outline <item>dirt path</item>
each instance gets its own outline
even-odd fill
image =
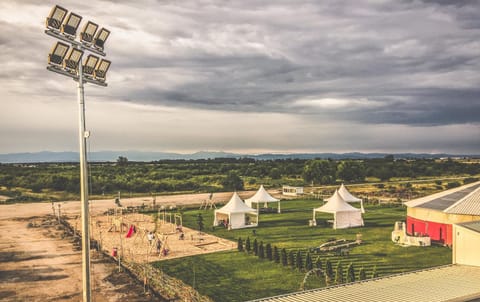
[[[17,203],[19,204],[0,205],[0,219],[10,218],[31,217],[32,215],[41,216],[53,213],[51,203]],[[161,196],[157,196],[155,202],[159,205],[171,206],[173,205],[177,206],[184,205],[200,204],[210,196],[207,192],[202,194],[188,194]],[[105,212],[110,208],[116,207],[113,197],[109,199],[95,200],[90,201],[90,213],[93,215]],[[56,209],[60,205],[61,211],[67,215],[80,214],[80,201],[65,201],[63,202],[55,202]],[[126,207],[128,206],[151,205],[153,201],[151,197],[139,197],[137,198],[122,198],[121,201],[122,206]],[[232,196],[232,192],[214,193],[213,198],[215,203],[225,203]],[[240,197],[245,198],[252,196],[255,192],[249,191],[239,193]]]
[[[0,283],[0,301],[82,301],[81,262],[81,253],[71,241],[71,237],[62,238],[64,232],[53,219],[49,219],[38,217],[0,220]],[[116,265],[101,254],[92,253],[92,301],[102,302],[111,301],[157,301],[153,297],[144,294],[143,286],[134,281],[125,273],[118,273]]]

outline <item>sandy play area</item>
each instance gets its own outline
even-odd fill
[[[158,219],[156,228],[152,216],[138,213],[125,213],[118,208],[113,215],[96,215],[91,217],[91,231],[92,237],[98,241],[103,249],[111,254],[115,248],[117,254],[130,261],[143,263],[207,253],[236,249],[236,243],[228,240],[194,230],[168,221],[169,215],[173,221],[174,214],[166,215],[165,219]],[[69,219],[70,224],[80,229],[80,219]]]

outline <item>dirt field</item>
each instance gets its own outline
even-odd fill
[[[81,260],[80,249],[73,244],[68,238],[63,238],[64,232],[52,218],[38,217],[25,218],[5,219],[0,220],[0,283],[0,301],[82,301]],[[133,281],[126,273],[118,273],[116,264],[98,253],[92,252],[92,300],[100,302],[107,301],[157,301],[157,298],[144,294],[143,285]]]
[[[62,238],[63,233],[54,222],[53,218],[47,219],[47,215],[53,216],[52,204],[47,203],[0,205],[0,301],[82,301],[81,262],[81,251],[67,238]],[[109,218],[100,216],[107,210],[115,207],[114,199],[90,201],[90,212],[94,225],[91,230],[98,233],[102,230],[104,249],[109,251],[120,242],[121,237],[125,257],[135,256],[147,261],[151,261],[184,256],[191,253],[202,253],[232,248],[231,244],[208,235],[200,235],[195,231],[184,228],[185,240],[179,240],[179,234],[172,225],[163,225],[158,231],[158,237],[167,242],[169,253],[165,256],[159,256],[153,247],[148,253],[148,243],[142,232],[153,227],[153,224],[144,217],[125,216],[127,225],[134,223],[137,227],[137,233],[130,238],[125,238],[125,233],[108,232],[104,229],[110,226]],[[92,289],[93,301],[158,301],[158,299],[144,294],[143,285],[133,281],[126,273],[118,273],[115,263],[92,251]],[[208,198],[209,194],[193,194],[156,197],[155,204],[167,206],[175,205],[200,204]],[[55,211],[59,210],[71,218],[73,225],[80,212],[80,201],[69,201],[54,204]],[[134,198],[121,200],[123,206],[151,205],[153,198]],[[214,193],[215,203],[222,203],[228,200],[232,193]],[[242,192],[242,198],[250,197],[254,192]],[[95,219],[100,221],[98,229]]]

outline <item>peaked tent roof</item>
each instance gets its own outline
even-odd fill
[[[247,204],[251,204],[253,202],[277,202],[280,200],[273,197],[264,189],[263,185],[261,185],[261,186],[257,192],[251,197],[245,200]]]
[[[338,191],[338,192],[344,201],[349,202],[359,202],[363,200],[361,199],[356,197],[351,194],[346,188],[343,183],[342,183]]]
[[[332,196],[333,197],[327,198],[328,202],[322,206],[314,209],[316,211],[329,213],[344,212],[354,212],[361,211],[361,210],[354,207],[347,203],[340,195],[337,189]]]
[[[217,210],[215,210],[215,212],[228,213],[249,213],[251,212],[256,213],[256,210],[253,209],[247,206],[238,195],[237,192],[234,192],[230,200],[226,205],[221,208]]]

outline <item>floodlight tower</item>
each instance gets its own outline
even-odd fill
[[[80,165],[81,208],[82,226],[82,268],[83,302],[91,302],[90,271],[90,249],[89,226],[88,189],[87,157],[86,152],[86,140],[90,134],[86,129],[85,117],[84,82],[106,87],[106,74],[111,64],[109,60],[101,59],[97,55],[105,57],[104,44],[110,33],[110,31],[102,27],[97,33],[98,25],[90,21],[85,24],[80,34],[79,41],[77,41],[77,30],[82,19],[80,15],[70,12],[67,17],[68,10],[56,4],[52,9],[46,20],[46,28],[45,33],[59,40],[54,46],[48,57],[48,70],[72,78],[77,82],[79,110],[79,131]],[[85,52],[92,52],[90,53],[84,63],[82,58]]]

